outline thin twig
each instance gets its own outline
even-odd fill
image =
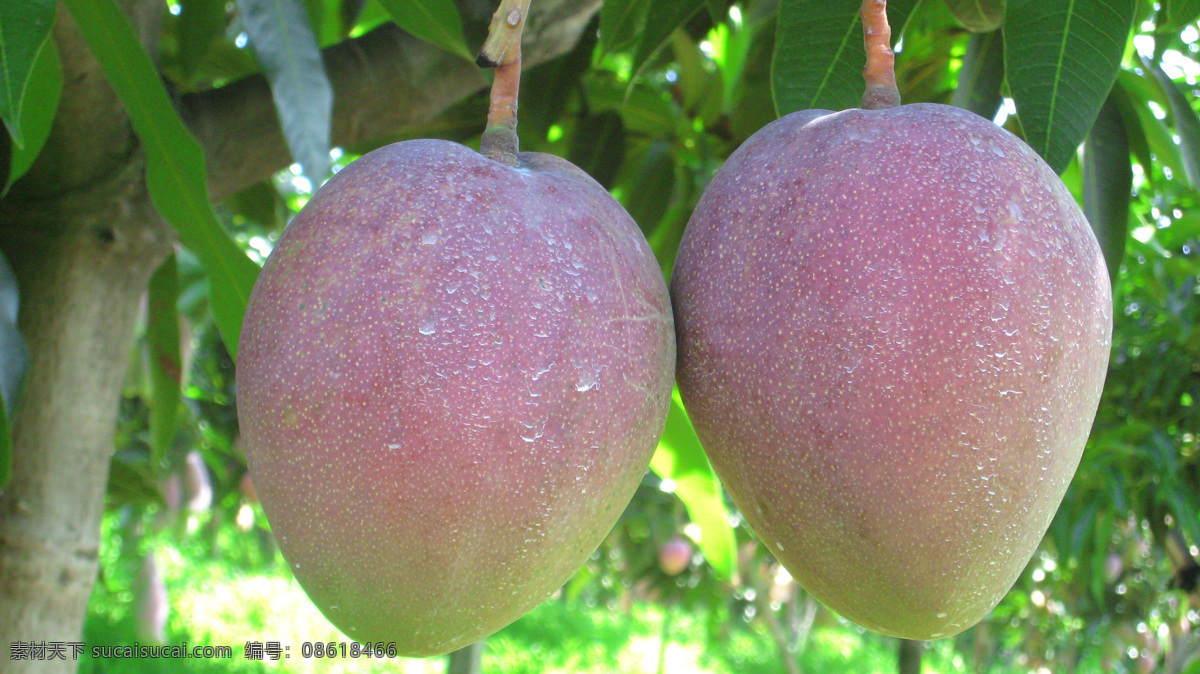
[[[863,73],[867,85],[862,101],[862,108],[867,109],[884,109],[900,106],[900,98],[894,72],[894,53],[891,47],[891,32],[886,13],[886,0],[863,0],[861,8],[866,56],[866,63]]]
[[[517,163],[518,140],[516,132],[518,100],[521,66],[521,39],[528,12],[529,0],[502,0],[492,20],[487,39],[482,47],[476,62],[482,67],[494,67],[496,72],[492,87],[487,126],[481,142],[481,151],[494,160],[513,165]]]

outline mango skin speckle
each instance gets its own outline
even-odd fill
[[[1014,584],[1044,535],[1079,462],[1100,398],[1111,344],[1112,302],[1108,276],[1098,243],[1074,200],[1051,169],[1024,143],[987,120],[948,106],[918,104],[883,110],[807,111],[791,114],[764,127],[731,156],[708,187],[683,236],[671,281],[679,349],[678,381],[686,408],[715,470],[756,533],[806,590],[848,619],[885,634],[920,640],[951,636],[979,622]]]
[[[568,162],[548,155],[523,154],[514,168],[447,141],[407,141],[371,152],[340,172],[313,197],[280,240],[252,292],[239,343],[237,405],[247,462],[272,530],[297,579],[324,614],[349,637],[360,642],[395,642],[402,656],[446,653],[478,640],[513,621],[562,586],[596,548],[626,506],[645,472],[665,422],[674,371],[674,325],[663,275],[638,227],[602,187]]]

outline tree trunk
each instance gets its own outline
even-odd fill
[[[924,642],[904,639],[900,639],[898,649],[898,670],[899,674],[920,674],[922,657],[925,646]]]
[[[77,663],[67,661],[10,661],[10,645],[20,642],[78,642],[97,570],[99,534],[120,393],[141,302],[150,275],[170,250],[175,237],[153,208],[146,193],[143,155],[125,112],[81,38],[67,10],[60,5],[53,36],[61,57],[64,87],[50,138],[30,170],[0,202],[0,246],[17,273],[21,294],[19,327],[29,345],[31,362],[15,423],[12,474],[8,488],[0,493],[0,672],[74,672]],[[327,50],[327,70],[342,98],[335,109],[335,141],[341,144],[360,142],[424,122],[487,83],[471,65],[388,26]],[[263,77],[254,76],[211,92],[186,96],[183,115],[207,153],[211,187],[222,197],[267,178],[289,162]],[[543,0],[536,4],[526,35],[530,66],[567,52],[598,8],[601,0]],[[153,58],[164,4],[159,0],[117,0]]]
[[[481,670],[484,640],[480,640],[448,655],[447,674],[480,674]]]
[[[120,390],[143,292],[151,273],[169,250],[169,235],[144,197],[111,209],[111,203],[81,201],[76,212],[52,211],[52,220],[35,223],[41,216],[20,222],[14,213],[5,214],[3,244],[18,276],[22,294],[20,328],[30,346],[30,368],[14,427],[14,452],[10,487],[0,495],[0,642],[6,650],[13,641],[81,642],[82,623],[97,570],[98,539]],[[14,661],[0,667],[4,672],[75,671],[75,662]],[[14,219],[19,232],[37,232],[41,236],[13,236]]]

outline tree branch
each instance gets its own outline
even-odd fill
[[[487,85],[487,79],[475,65],[409,35],[390,23],[360,37],[345,41],[324,50],[326,70],[334,89],[332,143],[336,146],[351,146],[396,133],[428,120]],[[206,152],[211,199],[219,201],[291,164],[267,82],[259,74],[216,89],[182,97],[182,115]],[[525,47],[529,66],[568,52],[600,4],[600,0],[543,0],[529,17]]]

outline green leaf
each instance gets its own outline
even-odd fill
[[[673,133],[680,117],[680,113],[660,89],[635,82],[630,90],[622,84],[605,77],[588,77],[586,81],[587,89],[587,99],[593,113],[608,110],[620,111],[626,131],[646,134],[653,137],[659,137]]]
[[[25,174],[39,154],[50,134],[62,90],[62,71],[57,45],[53,40],[47,40],[34,63],[21,107],[21,115],[25,143],[23,148],[13,146],[8,176],[0,195],[6,192],[13,183]]]
[[[210,303],[215,322],[229,352],[236,358],[238,337],[248,298],[258,273],[258,266],[245,255],[221,228],[212,211],[207,194],[203,151],[183,125],[149,57],[142,48],[133,29],[113,0],[64,0],[64,4],[72,14],[91,52],[101,65],[108,81],[120,98],[143,145],[147,160],[147,183],[150,196],[161,215],[174,226],[182,242],[200,259],[208,274]]]
[[[1161,0],[1162,9],[1159,16],[1161,21],[1157,27],[1156,31],[1173,33],[1181,30],[1188,25],[1200,18],[1200,0]]]
[[[1101,110],[1085,142],[1083,174],[1084,212],[1095,233],[1103,251],[1111,282],[1115,284],[1124,255],[1130,206],[1133,176],[1130,160],[1130,149],[1122,117],[1111,94]]]
[[[153,466],[160,467],[177,431],[182,379],[182,362],[178,311],[176,307],[179,294],[179,280],[177,260],[173,252],[153,275],[149,283],[146,337],[149,358],[150,388],[150,407],[151,461]]]
[[[1108,100],[1112,102],[1121,116],[1122,122],[1131,151],[1135,159],[1144,167],[1150,167],[1152,163],[1151,154],[1146,134],[1134,105],[1146,107],[1145,102],[1134,103],[1125,84],[1127,70],[1121,72]],[[1152,172],[1146,171],[1146,176],[1152,179]],[[1133,72],[1127,74],[1133,77]]]
[[[651,58],[666,44],[674,30],[682,25],[704,6],[705,0],[661,0],[649,3],[640,39],[632,63],[631,84],[646,66]]]
[[[858,107],[865,89],[862,73],[866,61],[863,32],[859,15],[860,3],[850,0],[780,0],[772,70],[773,95],[777,114],[781,116],[801,109],[820,109],[839,110]],[[898,43],[904,26],[916,5],[918,0],[893,0],[887,4],[888,21],[892,29],[892,44]]]
[[[380,0],[382,4],[397,24],[407,32],[417,37],[473,62],[474,58],[467,49],[460,16],[456,7],[452,0]]]
[[[673,392],[672,401],[663,436],[651,462],[651,469],[662,478],[675,482],[675,492],[683,502],[691,520],[699,526],[701,531],[699,546],[708,561],[721,577],[729,580],[736,571],[736,545],[719,483],[683,407],[677,387]]]
[[[569,161],[582,169],[608,190],[611,186],[625,158],[625,132],[620,115],[614,111],[609,110],[581,118],[577,125],[568,156]]]
[[[1175,516],[1178,524],[1192,541],[1200,540],[1200,519],[1194,499],[1195,490],[1187,487],[1181,487],[1175,482],[1170,482],[1167,486],[1166,500]],[[1188,493],[1192,494],[1189,500]]]
[[[306,8],[297,0],[237,0],[249,41],[270,85],[284,135],[293,157],[302,167],[313,188],[318,187],[328,174],[330,165],[329,151],[333,93],[331,85],[326,75],[318,43],[310,25]]]
[[[629,47],[635,42],[644,25],[648,3],[641,0],[605,0],[600,11],[600,32],[599,43],[603,54]]]
[[[1157,63],[1142,56],[1142,64],[1155,78],[1162,88],[1170,109],[1176,133],[1180,137],[1179,147],[1184,170],[1188,181],[1194,187],[1200,187],[1200,120],[1184,94],[1175,83],[1162,69]]]
[[[627,191],[623,200],[623,204],[630,215],[648,237],[652,234],[662,219],[670,203],[676,180],[676,163],[678,158],[671,150],[669,143],[660,139],[654,141],[646,150],[642,159],[626,185]]]
[[[538,139],[545,138],[550,127],[560,121],[570,98],[580,87],[580,82],[590,68],[597,41],[596,31],[599,19],[594,18],[571,52],[522,73],[519,105],[522,140],[531,140],[535,135]]]
[[[180,12],[176,30],[179,66],[184,76],[190,78],[195,74],[213,42],[225,30],[227,19],[224,2],[215,2],[211,0],[179,0]]]
[[[282,213],[286,210],[286,206],[279,192],[270,179],[267,179],[245,188],[228,198],[224,203],[225,207],[231,212],[239,215],[253,222],[271,229],[277,229],[284,225]]]
[[[1119,87],[1127,94],[1128,109],[1122,106],[1124,119],[1129,119],[1129,110],[1138,121],[1132,124],[1126,122],[1127,133],[1135,129],[1142,131],[1148,150],[1147,155],[1137,154],[1147,176],[1154,177],[1156,168],[1170,168],[1172,175],[1186,175],[1180,149],[1165,121],[1157,118],[1150,108],[1149,103],[1154,101],[1164,110],[1169,108],[1169,104],[1163,97],[1162,89],[1150,74],[1142,75],[1123,69],[1118,78]],[[1135,143],[1134,151],[1139,152]]]
[[[958,78],[958,84],[953,97],[953,105],[966,109],[990,120],[994,119],[1003,101],[1002,88],[1004,77],[1003,50],[1003,41],[999,30],[988,33],[975,33],[970,38]]]
[[[996,30],[1003,24],[1005,5],[1004,0],[945,0],[946,6],[958,21],[970,31],[977,33],[984,33]]]
[[[21,118],[22,104],[35,59],[47,39],[54,21],[55,11],[55,0],[6,0],[0,3],[0,117],[8,129],[16,147],[21,148],[25,144]]]
[[[1009,0],[1003,32],[1007,81],[1028,143],[1060,174],[1085,138],[1116,78],[1132,22],[1136,0],[1071,0],[1049,3],[1042,0]]]

